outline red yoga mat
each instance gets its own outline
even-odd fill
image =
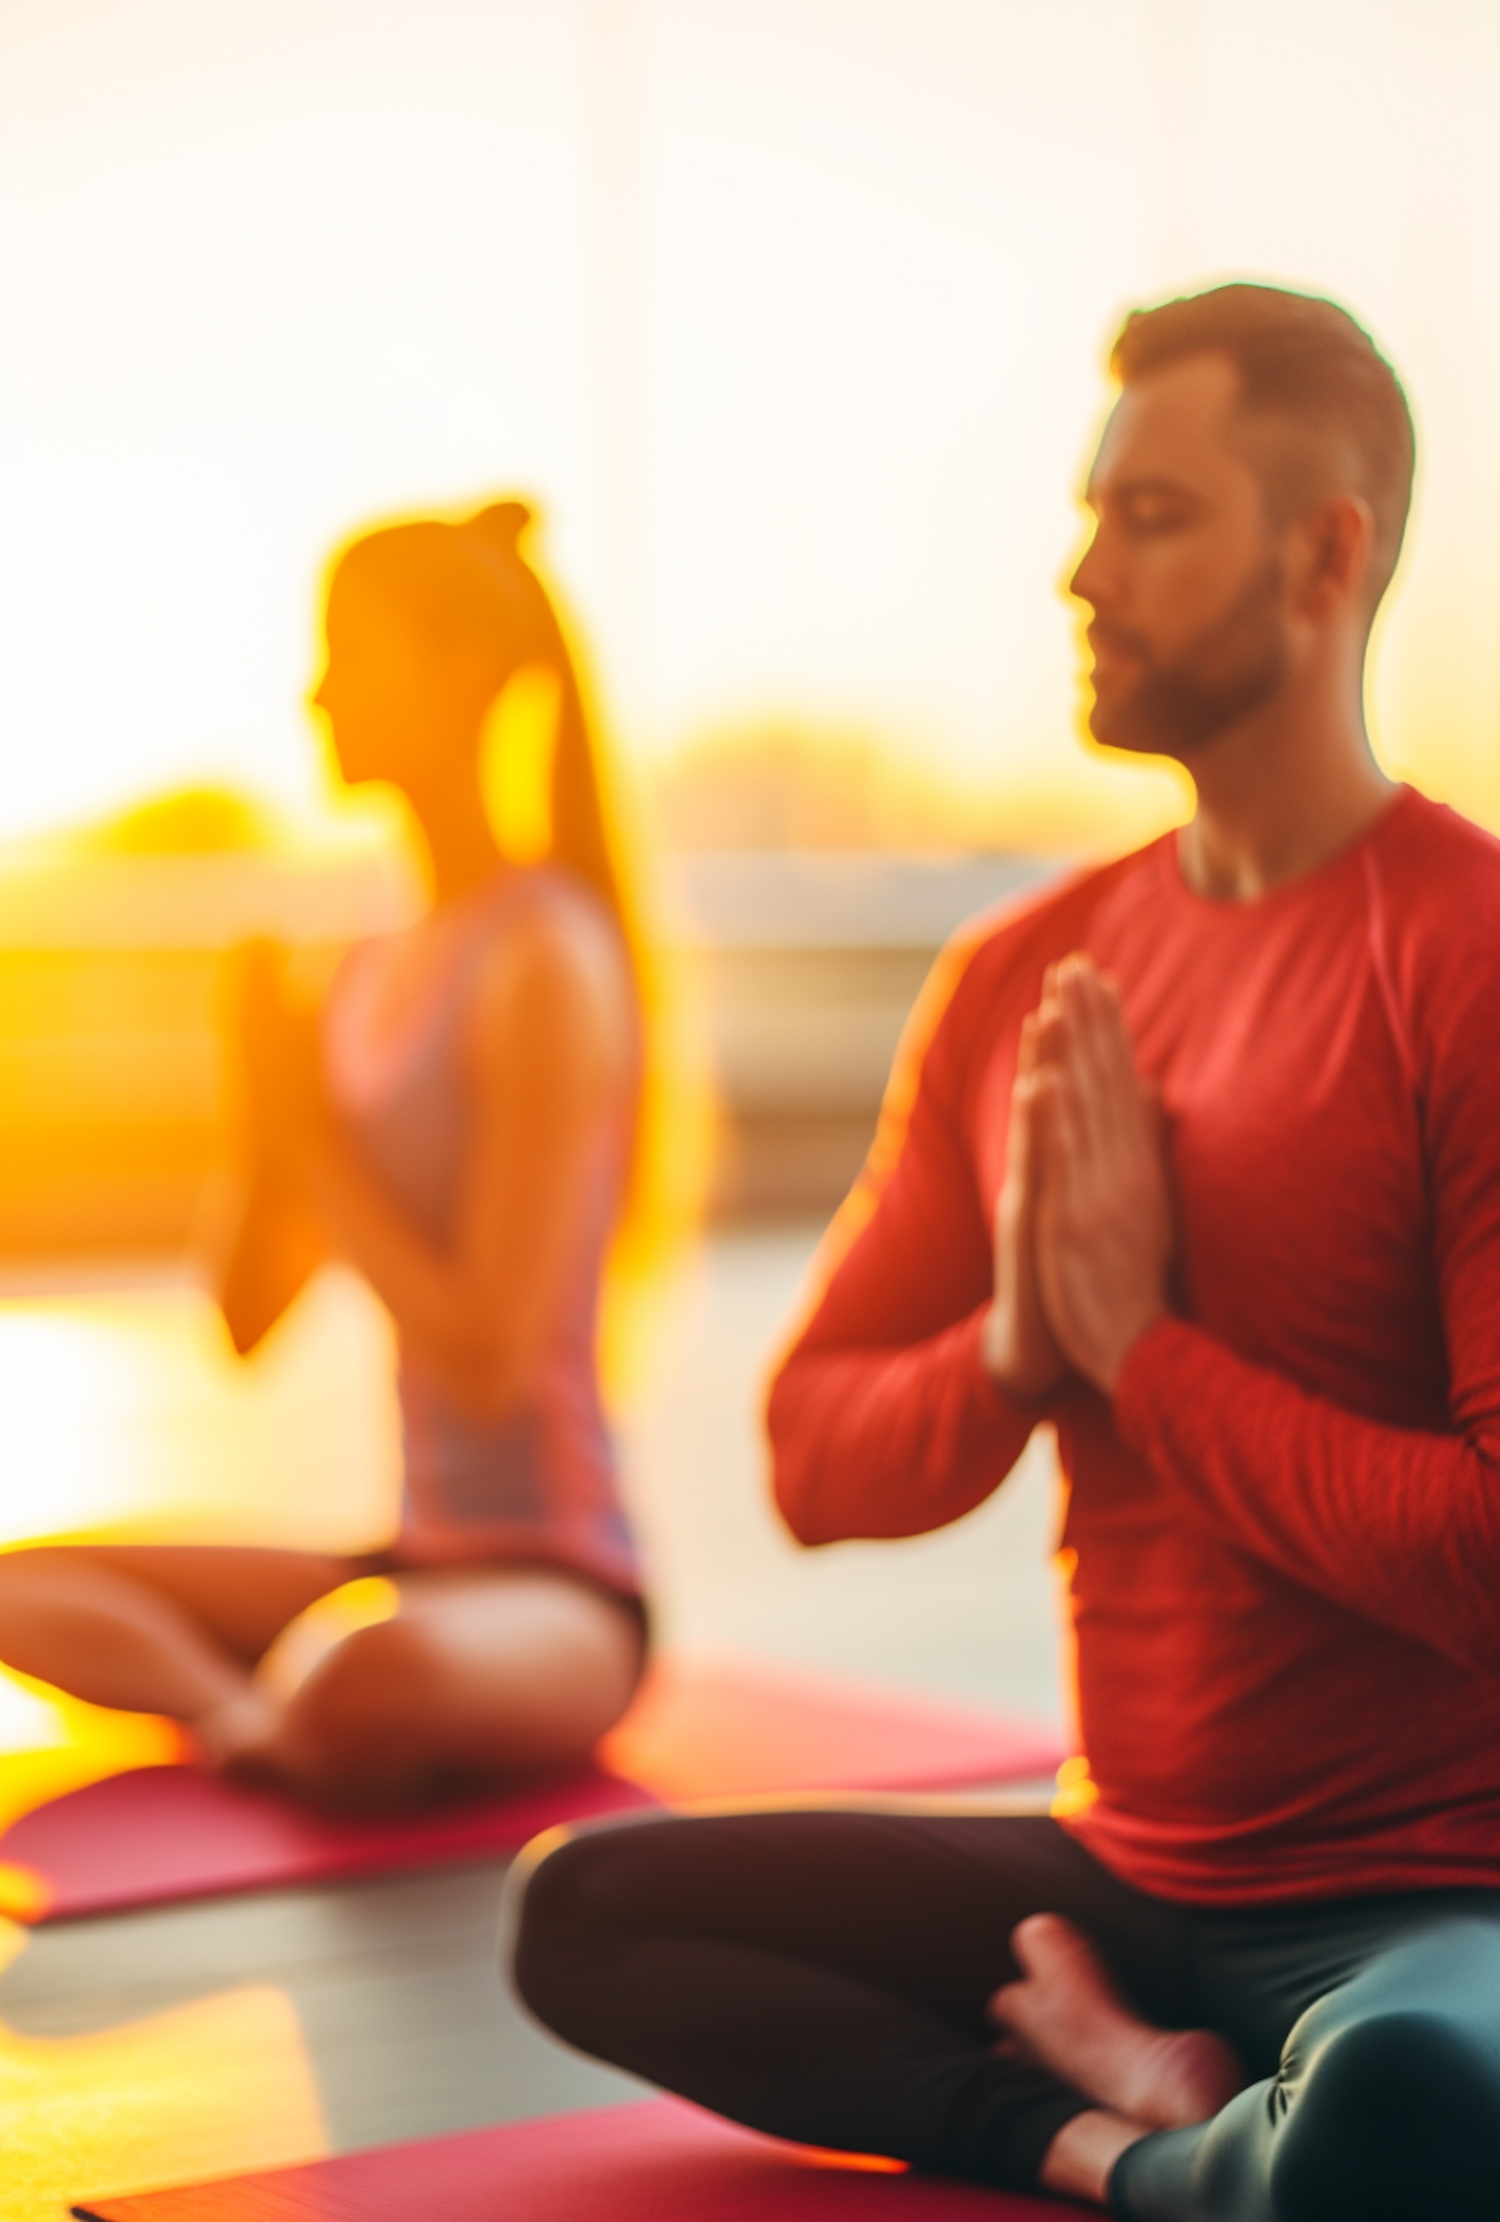
[[[498,1855],[563,1822],[665,1802],[826,1790],[925,1791],[1034,1779],[1054,1772],[1062,1753],[1052,1732],[1004,1716],[748,1663],[657,1661],[631,1711],[600,1747],[597,1765],[544,1782],[387,1816],[342,1819],[276,1794],[236,1786],[191,1765],[141,1768],[90,1784],[22,1816],[0,1839],[0,1910],[35,1922],[408,1869]]]
[[[1089,2211],[1072,2205],[965,2186],[776,2143],[671,2098],[537,2120],[351,2155],[298,2168],[92,2202],[71,2211],[84,2222],[418,2222],[578,2222],[601,2216],[612,2222],[1067,2222]]]

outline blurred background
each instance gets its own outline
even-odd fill
[[[1181,819],[1188,798],[1163,766],[1111,764],[1078,738],[1073,622],[1060,586],[1081,543],[1080,481],[1105,408],[1107,344],[1126,307],[1234,275],[1328,291],[1366,321],[1409,385],[1421,454],[1414,530],[1377,640],[1369,714],[1387,767],[1500,830],[1500,10],[1483,0],[414,0],[0,0],[0,1544],[60,1534],[368,1545],[390,1527],[399,1473],[388,1322],[360,1281],[325,1270],[250,1363],[235,1361],[202,1281],[228,1150],[220,995],[224,953],[249,932],[280,933],[315,960],[412,916],[421,897],[400,819],[338,804],[306,706],[326,557],[372,518],[523,492],[544,511],[540,550],[585,644],[663,952],[677,1159],[655,1277],[616,1371],[618,1429],[664,1637],[1065,1716],[1049,1559],[1057,1477],[1042,1438],[998,1497],[945,1534],[799,1553],[767,1507],[759,1388],[824,1226],[866,1150],[892,1049],[934,953],[961,918]],[[525,2030],[493,1979],[494,1875],[432,1878],[39,1931],[0,1980],[0,2111],[18,2222],[41,2222],[80,2181],[129,2187],[631,2093]],[[179,1748],[161,1722],[103,1716],[0,1677],[0,1824],[42,1794]],[[0,1967],[23,1933],[0,1920]]]
[[[195,1273],[226,1148],[216,986],[224,949],[260,930],[322,952],[411,916],[419,896],[397,818],[338,805],[306,707],[324,561],[356,523],[517,489],[543,506],[543,552],[585,641],[676,982],[673,1070],[713,1119],[683,1124],[679,1240],[619,1414],[668,1634],[831,1660],[1055,1711],[1045,1446],[1013,1489],[950,1536],[799,1559],[764,1508],[755,1413],[759,1379],[824,1222],[862,1159],[894,1043],[932,955],[959,920],[1078,858],[1141,841],[1185,812],[1166,768],[1109,763],[1077,737],[1073,622],[1059,585],[1080,545],[1079,482],[1104,408],[1107,343],[1128,305],[1235,274],[1327,290],[1365,319],[1410,386],[1422,451],[1415,525],[1376,653],[1370,716],[1388,766],[1500,826],[1500,15],[1472,0],[604,0],[4,0],[0,8],[0,731],[0,1539],[78,1531],[365,1541],[388,1519],[394,1472],[386,1323],[354,1281],[327,1273],[251,1366],[231,1362]],[[10,1691],[11,1740],[63,1734],[34,1692]]]

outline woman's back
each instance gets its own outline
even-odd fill
[[[609,940],[627,1038],[593,1104],[569,1198],[564,1239],[525,1375],[495,1399],[459,1396],[408,1331],[400,1335],[400,1393],[405,1443],[405,1495],[397,1557],[410,1565],[499,1560],[564,1566],[634,1596],[638,1570],[617,1496],[616,1462],[598,1387],[595,1346],[599,1281],[631,1161],[639,1057],[634,998],[616,928],[599,900],[569,874],[541,867],[509,867],[408,934],[362,944],[344,963],[324,1014],[323,1045],[328,1093],[354,1154],[403,1218],[441,1253],[454,1250],[482,1105],[474,1037],[487,1022],[488,988],[525,940]],[[496,1083],[501,1096],[523,1082],[529,1044],[511,1026],[502,1044]]]

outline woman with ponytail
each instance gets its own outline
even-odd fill
[[[332,571],[326,602],[326,664],[315,695],[345,782],[391,785],[404,797],[430,866],[431,907],[411,929],[354,948],[319,1013],[301,1016],[284,989],[284,960],[265,946],[246,958],[239,1030],[254,1161],[246,1211],[220,1293],[237,1348],[256,1342],[323,1249],[358,1268],[388,1308],[397,1332],[405,1462],[401,1529],[386,1551],[360,1558],[229,1546],[41,1547],[0,1558],[0,1659],[95,1703],[174,1716],[188,1725],[206,1762],[339,1799],[387,1798],[579,1761],[626,1708],[642,1664],[645,1617],[594,1365],[599,1276],[630,1172],[639,1092],[639,996],[582,689],[557,613],[522,548],[529,512],[505,501],[457,524],[433,519],[376,529],[349,544]],[[518,673],[542,672],[556,701],[548,851],[539,863],[503,855],[484,801],[483,743],[498,699]],[[309,1610],[369,1575],[381,1575],[379,1616]]]

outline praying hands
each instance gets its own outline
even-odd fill
[[[984,1355],[988,1368],[1004,1387],[1025,1398],[1044,1396],[1074,1370],[1110,1395],[1130,1346],[1167,1309],[1166,1281],[1174,1237],[1158,1106],[1139,1079],[1117,991],[1082,954],[1047,969],[1039,1008],[1024,1021],[1011,1104],[1007,1166],[996,1215],[996,1295],[985,1325]]]

